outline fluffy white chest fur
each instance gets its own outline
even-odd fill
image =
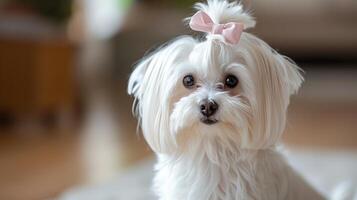
[[[296,174],[285,162],[281,155],[274,149],[267,150],[232,152],[228,156],[228,160],[220,160],[220,158],[213,158],[219,160],[212,160],[209,155],[183,155],[178,158],[162,155],[159,156],[159,160],[156,166],[157,174],[154,181],[154,188],[161,200],[291,200],[305,200],[309,199],[314,200],[324,199],[321,195],[309,187],[307,183]]]

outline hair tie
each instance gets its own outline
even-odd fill
[[[191,18],[189,25],[192,30],[209,33],[218,35],[222,35],[228,43],[233,44],[237,44],[239,41],[244,28],[244,27],[243,23],[233,22],[226,23],[224,24],[215,24],[208,14],[202,11],[198,11],[198,12],[194,14]]]

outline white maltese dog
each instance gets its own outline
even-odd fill
[[[273,200],[290,199],[313,200],[325,199],[308,185],[287,163],[276,147],[284,130],[289,97],[297,91],[303,80],[298,68],[291,60],[279,54],[262,40],[244,30],[255,26],[255,20],[236,3],[230,3],[225,0],[209,0],[207,4],[200,3],[196,4],[197,13],[189,19],[191,29],[206,33],[205,39],[196,39],[190,36],[181,36],[145,58],[137,66],[129,80],[128,92],[135,97],[135,106],[146,141],[157,155],[158,159],[155,169],[157,173],[154,180],[154,189],[161,200]]]

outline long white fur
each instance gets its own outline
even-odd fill
[[[238,45],[225,44],[223,37],[208,35],[206,40],[200,41],[188,36],[181,37],[163,47],[153,54],[143,59],[137,66],[129,80],[128,92],[136,98],[136,111],[139,118],[145,139],[158,157],[158,162],[155,168],[157,172],[154,182],[154,189],[161,200],[239,200],[262,199],[270,200],[289,199],[324,199],[321,195],[314,190],[289,167],[276,148],[285,127],[286,115],[290,95],[297,91],[303,80],[298,67],[290,60],[279,54],[263,41],[251,34],[244,32]],[[217,24],[232,21],[245,23],[245,28],[253,27],[255,23],[254,19],[244,11],[240,4],[216,0],[209,0],[207,4],[198,3],[195,8],[205,11]],[[213,99],[220,105],[215,117],[220,121],[213,125],[207,125],[200,122],[199,102],[207,97]],[[232,93],[216,89],[226,74],[235,74],[239,79],[239,85]],[[182,78],[187,74],[193,74],[199,86],[197,89],[188,89],[182,86]]]

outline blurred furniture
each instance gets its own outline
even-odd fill
[[[17,115],[21,115],[29,113],[36,114],[44,113],[49,111],[53,111],[70,106],[73,102],[73,50],[68,42],[57,40],[47,41],[12,40],[0,38],[0,54],[2,58],[0,60],[0,109]]]
[[[62,29],[40,17],[35,15],[4,12],[0,14],[0,112],[19,118],[23,118],[30,119],[34,117],[54,116],[66,110],[70,110],[74,102],[74,92],[75,86],[73,78],[74,72],[74,56],[75,50],[69,41],[65,36],[65,32]]]
[[[249,7],[257,20],[256,28],[251,30],[257,35],[282,52],[303,60],[309,59],[326,61],[331,60],[346,61],[357,60],[355,54],[357,50],[357,2],[352,0],[304,0],[296,1],[274,0],[256,1],[246,0],[248,9]]]

